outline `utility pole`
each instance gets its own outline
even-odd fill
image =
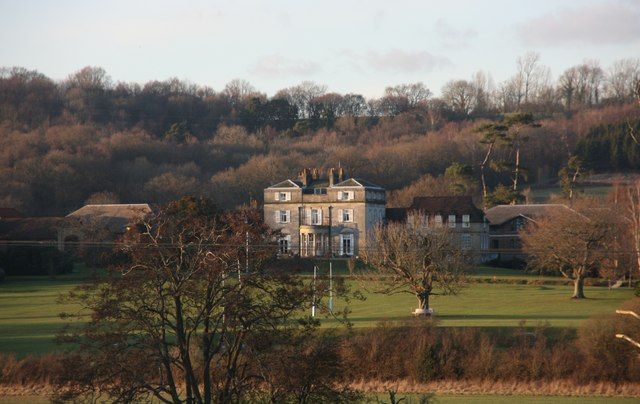
[[[329,260],[329,300],[328,305],[330,312],[333,312],[333,295],[332,276],[332,262],[333,261]]]
[[[317,269],[317,265],[314,265],[313,272],[313,281],[312,285],[313,289],[312,298],[312,305],[311,316],[315,318],[316,306],[316,287]]]

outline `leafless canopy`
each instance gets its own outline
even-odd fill
[[[429,297],[434,294],[453,294],[459,291],[463,283],[465,271],[468,265],[468,256],[455,244],[451,233],[446,228],[431,228],[427,229],[402,223],[389,223],[391,224],[376,226],[363,256],[374,271],[373,277],[376,291],[387,294],[400,293],[410,293],[416,296],[420,310],[429,310]]]

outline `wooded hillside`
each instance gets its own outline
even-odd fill
[[[479,193],[479,168],[488,147],[477,127],[513,112],[531,112],[540,127],[523,129],[520,181],[526,186],[557,181],[559,171],[576,155],[585,167],[602,172],[640,169],[640,60],[622,60],[604,70],[595,61],[569,68],[553,82],[548,69],[539,64],[536,53],[517,59],[515,76],[495,86],[486,73],[479,72],[471,80],[454,80],[446,84],[437,98],[425,83],[416,83],[388,87],[383,98],[366,100],[362,95],[329,93],[324,86],[306,81],[269,97],[242,80],[234,80],[221,91],[175,79],[144,84],[114,83],[103,69],[87,67],[58,82],[37,72],[19,68],[0,69],[0,206],[13,207],[34,215],[63,215],[87,202],[167,202],[186,194],[207,195],[226,208],[261,198],[264,186],[294,175],[304,165],[323,168],[340,164],[353,176],[364,177],[389,189],[391,204],[404,204],[411,193]],[[487,183],[492,190],[500,183],[509,184],[512,172],[501,163],[512,160],[513,143],[497,145],[493,164],[487,171]]]

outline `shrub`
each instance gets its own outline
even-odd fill
[[[21,275],[44,275],[53,276],[71,272],[73,268],[73,263],[70,254],[60,251],[53,247],[12,246],[0,254],[0,265],[5,269],[6,275],[12,276]]]

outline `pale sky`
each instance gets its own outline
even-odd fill
[[[346,0],[182,1],[0,0],[0,66],[21,66],[40,71],[57,81],[87,65],[104,67],[114,81],[138,82],[175,77],[221,90],[226,82],[241,77],[271,96],[279,89],[309,80],[328,85],[329,91],[360,93],[368,97],[380,96],[387,85],[422,81],[437,94],[445,82],[452,79],[468,79],[478,70],[489,71],[496,84],[514,73],[516,57],[531,51],[540,52],[542,64],[549,66],[555,78],[567,67],[589,59],[597,59],[605,69],[618,58],[640,57],[640,0],[484,0],[408,1]]]

